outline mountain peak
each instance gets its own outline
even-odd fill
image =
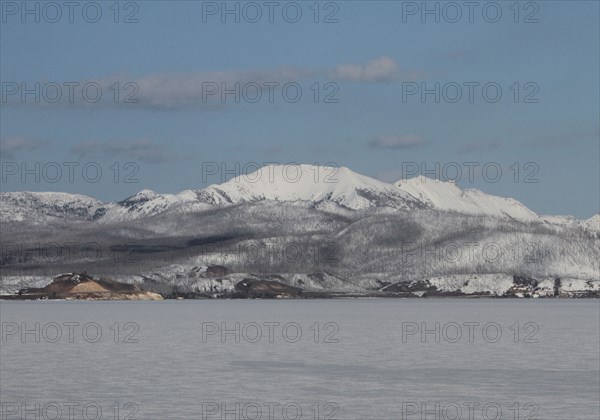
[[[144,189],[120,202],[118,203],[124,206],[129,206],[135,204],[143,203],[157,198],[158,194],[150,189]]]
[[[336,167],[299,164],[290,165],[266,165],[251,173],[238,176],[222,184],[210,186],[198,193],[202,198],[215,204],[249,202],[265,200],[282,201],[305,201],[317,204],[326,201],[332,201],[344,207],[357,210],[382,205],[406,209],[422,206],[414,197],[390,184],[356,173],[345,167]]]
[[[148,189],[143,189],[136,194],[137,195],[142,195],[151,196],[155,196],[157,193],[155,191]]]
[[[442,180],[434,178],[430,178],[424,175],[418,175],[412,178],[401,179],[394,184],[407,183],[413,184],[417,183],[430,184],[432,183],[446,185],[456,185],[456,182],[453,180]]]
[[[408,179],[401,179],[393,184],[409,192],[413,191],[416,198],[421,198],[416,194],[423,195],[425,199],[429,195],[442,195],[440,196],[451,194],[456,195],[462,193],[463,190],[453,181],[444,181],[427,177],[419,174],[418,176]]]

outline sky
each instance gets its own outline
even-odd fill
[[[456,181],[459,186],[517,199],[539,214],[564,214],[588,219],[600,209],[600,64],[599,1],[473,2],[340,1],[206,2],[201,1],[47,2],[1,0],[0,43],[1,114],[0,124],[1,191],[58,191],[85,194],[104,200],[120,200],[143,189],[173,193],[219,183],[268,163],[301,163],[347,167],[357,172],[389,182],[420,175]]]

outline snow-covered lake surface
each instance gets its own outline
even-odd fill
[[[0,398],[2,402],[2,419],[20,418],[27,409],[31,418],[36,418],[145,419],[513,419],[597,419],[600,408],[600,302],[596,300],[383,299],[279,301],[259,300],[131,302],[1,302]]]

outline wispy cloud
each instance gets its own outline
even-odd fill
[[[29,152],[39,149],[45,146],[45,142],[40,141],[36,140],[32,140],[24,137],[8,137],[0,139],[0,152],[3,159],[15,159],[17,154]]]
[[[150,75],[134,81],[138,89],[136,97],[143,107],[172,109],[200,104],[225,107],[226,103],[236,103],[236,99],[233,93],[226,94],[226,90],[233,92],[237,89],[240,94],[244,94],[244,89],[249,89],[247,95],[267,94],[269,89],[275,89],[286,83],[302,81],[318,75],[316,71],[290,68],[283,68],[272,70],[223,71],[211,72],[202,72],[190,74]]]
[[[326,79],[332,81],[347,81],[363,83],[388,83],[404,80],[417,80],[424,77],[424,72],[415,70],[402,70],[398,64],[390,57],[383,56],[363,64],[344,64],[331,69],[313,69],[290,67],[266,70],[250,70],[203,72],[188,74],[150,75],[134,81],[139,89],[137,95],[141,105],[153,108],[175,108],[201,104],[208,105],[217,103],[224,105],[234,103],[233,93],[223,98],[223,84],[228,89],[233,90],[236,83],[241,85],[242,89],[248,87],[253,95],[257,88],[263,96],[269,94],[268,89],[279,90],[283,84],[294,82],[298,83],[316,79]],[[210,89],[219,89],[218,94],[212,94]]]
[[[131,141],[111,141],[107,142],[89,141],[82,142],[71,148],[71,152],[81,158],[125,158],[147,163],[166,163],[181,160],[185,158],[183,155],[175,154],[168,149],[147,139]]]
[[[365,63],[352,63],[342,64],[332,68],[316,68],[284,67],[273,69],[255,69],[204,71],[188,73],[173,73],[151,74],[141,77],[129,77],[123,74],[81,81],[59,82],[52,82],[62,94],[57,102],[23,102],[20,94],[9,95],[5,105],[16,106],[35,106],[58,107],[73,106],[86,108],[107,107],[121,107],[133,109],[169,110],[194,107],[203,110],[221,110],[241,102],[250,102],[258,95],[265,101],[276,91],[280,91],[286,83],[299,83],[323,80],[338,82],[377,83],[391,83],[406,80],[417,80],[425,77],[425,72],[418,70],[402,69],[393,58],[382,56]],[[72,95],[69,90],[68,83],[74,84]],[[27,87],[36,86],[36,83],[27,83]]]
[[[411,148],[422,145],[426,143],[420,136],[414,135],[401,135],[397,136],[380,136],[376,137],[366,144],[369,148],[376,149],[400,149]]]
[[[400,75],[400,70],[398,65],[394,60],[389,57],[384,56],[371,61],[364,65],[354,64],[346,64],[338,66],[330,73],[333,79],[367,83],[380,82],[392,82],[398,79]]]
[[[330,74],[333,79],[365,83],[390,83],[400,81],[412,81],[421,79],[425,77],[425,72],[421,70],[405,70],[400,68],[399,64],[395,62],[392,58],[386,56],[382,56],[371,61],[364,65],[356,64],[346,64],[337,66]]]

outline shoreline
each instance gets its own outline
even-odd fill
[[[450,299],[463,300],[489,299],[498,300],[599,300],[600,296],[596,295],[586,296],[548,296],[530,297],[508,296],[484,295],[452,295],[420,296],[399,296],[385,295],[387,296],[357,295],[321,296],[289,297],[216,297],[182,298],[165,297],[155,300],[148,299],[108,298],[104,299],[94,298],[65,298],[59,299],[53,298],[13,295],[0,295],[0,301],[13,302],[17,301],[24,302],[124,302],[177,301],[249,301],[253,300],[276,301],[280,301],[291,300],[295,301],[310,300],[349,300],[353,299],[372,300],[393,300],[397,299],[416,300],[446,300]]]

